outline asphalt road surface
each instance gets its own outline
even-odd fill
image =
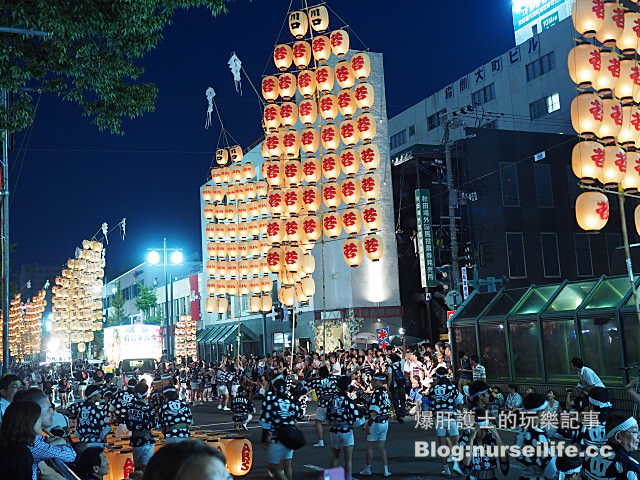
[[[417,480],[422,479],[443,479],[448,477],[440,474],[443,466],[437,458],[416,458],[414,441],[436,441],[435,431],[416,428],[413,417],[406,417],[405,423],[401,424],[391,421],[387,442],[387,449],[389,460],[389,468],[393,478]],[[293,462],[294,480],[317,480],[322,470],[329,467],[331,456],[331,447],[327,446],[321,448],[313,447],[317,440],[313,419],[316,404],[311,403],[306,413],[311,415],[311,420],[297,423],[305,435],[307,446],[295,452]],[[200,430],[213,433],[228,433],[234,431],[230,411],[217,410],[217,403],[213,402],[193,407],[194,424]],[[261,429],[257,422],[258,412],[249,426],[248,438],[252,441],[254,450],[253,465],[250,473],[242,478],[268,480],[266,470],[266,452],[260,443]],[[354,471],[353,480],[368,478],[383,479],[381,461],[375,457],[373,464],[374,477],[365,477],[358,474],[364,467],[366,444],[366,439],[362,430],[356,430],[353,459]],[[508,479],[517,479],[521,470],[512,460]],[[329,431],[325,424],[324,431],[325,446],[329,443]],[[506,443],[511,443],[513,436],[508,433],[503,437]],[[259,413],[260,406],[257,401],[256,408]]]

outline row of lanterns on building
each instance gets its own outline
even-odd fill
[[[196,327],[196,321],[192,319],[191,315],[181,315],[179,320],[175,326],[176,357],[185,358],[191,357],[193,361],[197,360]],[[180,364],[180,359],[178,361]]]
[[[24,361],[25,357],[39,354],[41,350],[41,343],[42,317],[47,303],[45,290],[41,290],[24,304],[20,293],[16,294],[10,302],[9,313],[9,348],[11,356],[19,361]]]
[[[640,99],[640,65],[635,58],[640,46],[640,12],[626,10],[616,1],[606,3],[602,0],[575,0],[572,19],[577,32],[587,38],[595,38],[594,43],[583,41],[571,50],[568,59],[569,76],[582,91],[571,103],[571,116],[573,128],[583,138],[574,147],[572,153],[572,170],[582,183],[588,185],[599,183],[607,189],[619,189],[628,192],[637,192],[640,188],[640,154],[635,149],[640,146],[640,109],[637,103]],[[581,193],[576,201],[576,216],[579,226],[586,231],[596,232],[605,227],[609,217],[609,202],[606,194],[596,191]],[[640,206],[635,213],[637,230],[640,225]]]
[[[105,259],[105,250],[102,243],[94,240],[84,240],[81,248],[76,249],[75,258],[69,259],[60,276],[56,277],[52,291],[53,334],[59,337],[63,342],[80,343],[93,341],[94,332],[102,329],[103,305],[102,300]]]

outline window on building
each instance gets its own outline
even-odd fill
[[[551,71],[555,68],[555,58],[554,51],[548,54],[541,57],[526,65],[526,71],[527,81],[530,81],[543,75]]]
[[[575,203],[578,196],[582,193],[580,188],[578,184],[578,180],[574,174],[571,166],[566,166],[566,176],[568,183],[568,190],[567,190],[570,203],[570,208],[575,208]]]
[[[495,89],[495,84],[491,83],[493,84],[488,85],[477,91],[472,93],[472,101],[474,105],[481,105],[486,103],[496,98]]]
[[[574,240],[577,270],[577,275],[580,277],[589,277],[593,276],[593,271],[590,241],[590,235],[585,233],[574,233]]]
[[[445,98],[448,99],[452,98],[454,96],[454,92],[453,87],[452,85],[445,87]]]
[[[540,237],[544,274],[545,278],[557,278],[561,276],[559,258],[559,252],[557,240],[557,234],[552,232],[553,233],[540,233]]]
[[[560,101],[558,93],[554,93],[550,95],[529,104],[530,112],[530,118],[533,120],[554,112],[560,110]]]
[[[416,131],[415,130],[415,125],[412,125],[408,127],[409,137],[411,137],[415,136]]]
[[[509,275],[510,278],[526,278],[527,274],[526,271],[525,252],[523,236],[523,233],[508,232],[506,235],[507,257],[508,259]]]
[[[403,130],[395,134],[390,137],[390,147],[392,150],[399,147],[407,142],[406,131],[407,130]]]
[[[622,242],[621,239],[621,235],[618,233],[605,233],[605,241],[607,253],[608,266],[610,275],[614,275],[615,268],[614,267],[614,260],[616,253]],[[619,252],[618,255],[622,255]]]
[[[537,206],[541,208],[554,208],[554,201],[550,166],[545,164],[538,164],[534,166],[534,173],[536,190]]]
[[[517,169],[516,164],[500,162],[500,172],[502,196],[502,202],[504,207],[516,207],[520,206],[518,179]]]
[[[447,113],[445,109],[443,109],[427,117],[427,126],[428,130],[432,130],[440,126],[442,123],[443,116]]]

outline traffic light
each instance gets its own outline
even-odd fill
[[[474,263],[474,259],[473,244],[470,242],[465,243],[463,259],[466,267],[473,267]]]
[[[274,308],[275,316],[275,320],[278,321],[284,321],[284,309],[280,306],[278,306]]]
[[[444,265],[435,268],[436,272],[436,287],[440,287],[444,292],[445,294],[450,290],[452,278],[451,271],[452,268],[451,265]]]
[[[493,262],[493,244],[484,242],[479,244],[479,262],[480,266],[484,268],[488,266],[489,264]]]

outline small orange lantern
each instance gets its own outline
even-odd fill
[[[211,239],[215,238],[216,234],[216,228],[218,224],[209,222],[206,226],[205,230],[206,236],[207,238]],[[222,225],[222,226],[224,230],[224,225]],[[224,233],[223,236],[224,238]]]
[[[216,202],[220,202],[223,200],[226,193],[225,188],[222,186],[215,186],[213,190],[213,200]]]
[[[232,178],[235,182],[239,182],[243,179],[242,168],[241,166],[237,165],[232,168],[231,172]]]
[[[590,93],[582,93],[574,98],[571,105],[571,118],[573,127],[580,135],[587,136],[593,136],[598,132],[603,119],[603,105],[601,100],[596,94]]]
[[[342,182],[341,187],[341,195],[342,199],[347,205],[352,206],[356,205],[360,199],[360,188],[359,181],[354,178],[347,178]]]
[[[260,253],[260,241],[256,239],[249,242],[248,250],[248,254],[253,257],[255,258],[259,257]],[[260,233],[254,233],[254,231],[250,225],[250,230],[252,234],[254,237],[258,237]],[[256,222],[251,222],[256,224],[258,223]]]
[[[206,204],[204,207],[203,215],[205,219],[210,220],[214,218],[216,210],[216,206],[211,204]]]
[[[597,232],[603,229],[607,224],[609,217],[609,201],[605,194],[598,192],[585,192],[577,197],[575,207],[577,224],[583,229],[588,232]]]
[[[360,116],[357,122],[353,120],[347,120],[343,121],[340,125],[340,135],[343,143],[347,146],[352,146],[356,145],[360,137],[358,129],[359,122]]]
[[[311,99],[301,101],[298,108],[299,118],[302,123],[307,127],[312,125],[316,122],[317,116],[317,104],[315,100]]]
[[[314,154],[318,150],[319,142],[319,136],[317,130],[313,128],[308,128],[301,131],[301,148],[304,153],[310,154]]]
[[[259,180],[255,182],[257,196],[262,197],[266,196],[268,189],[269,185],[267,181],[265,180]]]
[[[340,205],[341,201],[341,192],[340,187],[335,181],[331,181],[324,184],[322,188],[322,192],[323,202],[329,210],[334,210]]]
[[[331,66],[326,65],[317,68],[315,74],[316,72],[316,80],[317,88],[320,92],[324,93],[328,93],[333,89],[335,81],[334,72]]]
[[[321,63],[327,61],[330,56],[331,52],[331,47],[330,40],[327,36],[321,35],[320,36],[314,37],[312,41],[312,51],[314,58],[316,62]]]
[[[317,158],[313,157],[307,157],[303,162],[302,167],[302,171],[304,180],[310,184],[314,184],[320,180],[321,176],[321,163]]]
[[[367,174],[362,177],[361,182],[361,188],[363,196],[368,202],[373,202],[379,197],[380,191],[380,184],[378,179],[375,174]]]
[[[316,90],[316,86],[315,73],[310,70],[306,70],[299,73],[297,81],[298,89],[301,95],[305,98],[310,98],[314,94]]]
[[[355,77],[361,81],[365,81],[369,76],[371,72],[371,64],[369,56],[365,53],[358,53],[351,58],[351,64]]]
[[[218,254],[218,244],[214,242],[207,242],[207,255],[210,257],[216,257]]]
[[[273,132],[277,130],[281,125],[280,110],[280,106],[276,104],[269,104],[265,106],[263,114],[263,119],[264,127],[267,132]]]
[[[272,187],[277,187],[282,186],[284,173],[283,170],[283,166],[280,161],[276,160],[277,161],[271,161],[265,162],[265,177],[268,184]]]
[[[307,32],[309,25],[309,19],[304,11],[294,11],[289,14],[288,20],[290,31],[293,36],[298,39],[302,38]]]
[[[589,43],[583,43],[576,46],[569,52],[568,61],[569,74],[573,82],[583,88],[589,88],[596,80],[601,68],[601,59],[599,47]]]
[[[329,180],[334,180],[338,178],[340,174],[340,161],[339,157],[335,154],[328,154],[322,157],[322,171],[325,178]]]
[[[250,202],[249,209],[250,207],[250,212],[252,217],[257,217],[261,214],[260,213],[259,201],[255,200],[255,201]]]
[[[273,302],[271,295],[266,295],[261,298],[261,311],[264,312],[270,312],[272,309],[273,305],[272,300]],[[271,290],[269,290],[270,294]]]
[[[297,215],[300,211],[301,203],[302,203],[299,190],[295,187],[284,190],[284,208],[286,213],[290,215]]]
[[[236,195],[237,189],[236,185],[231,184],[227,186],[226,191],[227,199],[232,202],[236,201],[237,197]]]
[[[205,303],[205,308],[208,314],[209,313],[213,313],[217,312],[218,306],[218,298],[214,296],[208,296]]]
[[[283,44],[277,44],[274,49],[273,57],[275,65],[280,71],[285,71],[291,66],[293,58],[292,55],[292,49],[289,45]]]
[[[238,215],[239,218],[245,220],[249,217],[249,209],[248,204],[244,202],[240,202],[237,207]]]
[[[276,189],[278,190],[273,190],[269,193],[268,198],[269,207],[272,215],[279,216],[283,214],[284,210],[284,194],[282,190]]]
[[[261,289],[263,293],[268,293],[272,291],[273,287],[273,279],[269,276],[265,276],[260,279],[261,285]]]
[[[296,104],[292,102],[286,102],[281,104],[280,109],[280,115],[282,126],[287,128],[291,128],[297,122],[298,112],[298,108]]]
[[[357,106],[364,111],[368,111],[373,104],[374,100],[374,90],[372,86],[368,83],[363,83],[356,85],[353,89],[355,94],[356,102]]]
[[[243,151],[240,145],[234,145],[229,148],[229,152],[231,161],[235,163],[239,163],[243,160],[244,156]]]
[[[228,275],[234,278],[238,276],[238,263],[235,261],[229,261],[231,262],[227,262],[227,271]]]
[[[298,160],[290,160],[285,163],[284,168],[284,182],[286,186],[294,186],[299,184],[301,180],[302,176],[302,163]]]
[[[338,100],[336,96],[332,94],[327,94],[320,97],[319,102],[319,107],[320,113],[324,120],[329,122],[334,120],[339,113]]]
[[[295,290],[296,297],[299,303],[302,305],[308,304],[309,300],[309,299],[304,293],[302,289],[302,287],[300,283],[296,282],[294,286]]]
[[[303,256],[303,252],[299,247],[295,246],[287,246],[284,250],[284,265],[288,272],[297,272],[300,268],[301,260]]]
[[[215,168],[211,170],[211,175],[213,182],[218,184],[222,182],[222,169],[220,168]]]
[[[279,76],[277,80],[278,84],[279,93],[282,98],[287,101],[294,97],[297,88],[296,79],[294,75],[290,73],[284,73]]]
[[[279,289],[279,298],[281,303],[286,306],[290,307],[294,305],[295,299],[295,288],[292,286],[284,286]]]
[[[273,102],[277,99],[279,95],[279,91],[278,80],[275,76],[265,76],[262,81],[262,94],[265,99],[269,103]]]
[[[253,313],[256,313],[260,311],[261,298],[258,296],[252,295],[249,299],[249,311]],[[253,279],[249,281],[249,284],[250,290],[253,294],[253,290],[251,287],[255,284],[253,280]]]
[[[215,294],[217,289],[217,280],[213,278],[209,278],[207,281],[206,287],[207,289],[207,293],[211,295]]]
[[[336,30],[330,33],[330,37],[331,49],[334,55],[339,57],[343,57],[349,50],[350,43],[348,33],[344,30]]]
[[[305,236],[308,241],[313,242],[317,241],[320,237],[323,228],[321,219],[314,215],[309,215],[304,217],[303,222],[303,229]]]
[[[380,163],[380,155],[378,147],[374,144],[366,144],[359,149],[359,154],[361,162],[363,167],[369,170],[373,170],[377,169]]]
[[[355,77],[352,70],[351,63],[347,61],[343,61],[336,64],[335,68],[336,80],[341,89],[350,88],[354,85],[355,81]]]
[[[213,195],[214,187],[209,185],[204,185],[206,186],[203,186],[201,191],[202,199],[206,202],[211,202],[213,199]]]
[[[285,221],[285,241],[297,243],[301,240],[303,232],[302,224],[301,220],[296,217],[292,217]]]
[[[326,237],[331,238],[336,238],[340,235],[342,223],[341,222],[340,214],[336,212],[329,212],[323,216],[323,220],[322,222],[323,226],[323,230]]]
[[[376,134],[376,122],[375,118],[372,114],[368,113],[364,113],[359,115],[356,120],[358,133],[361,139],[366,143],[370,142],[374,138]]]
[[[616,40],[622,36],[624,29],[624,10],[617,0],[612,2],[606,2],[604,5],[604,22],[600,28],[596,32],[596,39],[606,46],[615,46]]]
[[[242,222],[238,224],[238,226],[237,233],[238,231],[238,236],[243,240],[250,236],[250,232],[249,228],[248,223],[244,222]],[[238,252],[240,253],[244,253],[246,256],[246,244],[242,243],[241,242],[238,246]]]
[[[320,204],[321,193],[319,188],[310,184],[309,186],[302,187],[302,201],[303,207],[307,213],[315,213],[318,211]]]
[[[253,164],[254,163],[246,162],[242,167],[242,175],[245,180],[252,180],[255,176],[255,168]],[[248,182],[246,185],[245,183],[245,194],[246,198],[249,198],[248,195],[248,190],[247,188],[249,184]],[[251,197],[251,198],[255,198],[255,194]],[[251,185],[253,185],[252,182]]]
[[[224,166],[228,164],[229,160],[229,154],[228,150],[224,148],[221,148],[216,150],[216,163],[220,166]]]
[[[311,27],[314,31],[319,32],[323,32],[328,29],[329,23],[329,16],[327,8],[323,5],[313,7],[308,10],[308,16]]]
[[[328,124],[322,127],[320,137],[321,137],[322,145],[329,153],[333,153],[340,145],[340,132],[338,127],[334,124]]]
[[[236,238],[238,231],[238,226],[236,223],[230,222],[232,223],[226,224],[225,229],[226,236],[227,236],[232,239]]]
[[[218,312],[219,314],[223,314],[227,313],[228,307],[228,301],[225,296],[218,299]]]
[[[355,175],[359,170],[360,165],[360,161],[358,153],[355,149],[349,148],[345,148],[340,154],[340,162],[342,170],[347,177],[351,177]]]
[[[593,37],[602,26],[604,22],[603,0],[575,0],[572,9],[572,19],[575,29],[580,33],[588,37]]]
[[[305,253],[301,261],[301,264],[302,272],[307,275],[311,275],[315,270],[315,259],[311,253]]]
[[[293,62],[299,70],[305,69],[309,65],[311,57],[311,46],[305,41],[296,41],[293,46]]]
[[[283,151],[282,140],[280,133],[271,133],[266,136],[267,150],[270,158],[278,158],[282,155]]]
[[[300,284],[303,294],[307,297],[312,297],[315,293],[316,289],[315,288],[315,283],[312,277],[306,277],[301,279]]]
[[[363,257],[363,251],[361,242],[358,239],[350,238],[343,242],[342,250],[344,259],[347,264],[351,267],[356,267],[361,264]]]
[[[276,273],[280,272],[283,266],[283,253],[280,247],[271,247],[267,253],[266,256],[267,261],[269,270],[271,273]]]
[[[283,152],[287,157],[292,158],[298,158],[300,155],[300,146],[301,142],[300,133],[295,130],[290,130],[283,133],[282,136]]]
[[[372,205],[367,205],[362,208],[362,218],[364,226],[367,230],[374,232],[380,229],[382,224],[382,214],[378,206]]]
[[[235,205],[231,204],[227,204],[225,207],[225,217],[227,220],[231,220],[235,219],[236,215],[236,209]]]
[[[269,158],[268,149],[267,151],[266,144],[266,139],[261,142],[261,156],[266,159],[267,158]]]
[[[350,236],[358,234],[362,226],[362,216],[360,212],[357,208],[351,208],[344,211],[342,215],[342,225],[345,232]]]
[[[238,282],[238,294],[244,296],[248,295],[249,293],[249,281],[246,279],[239,279]]]
[[[351,118],[356,111],[357,107],[356,99],[354,90],[349,89],[344,89],[339,92],[337,96],[338,102],[338,107],[341,114],[347,119]]]
[[[268,215],[270,211],[269,202],[268,203],[268,198],[259,201],[260,216],[261,215]]]
[[[382,237],[376,234],[371,234],[364,237],[363,242],[365,255],[372,261],[378,261],[382,258],[384,251],[384,246],[383,242]]]
[[[626,153],[622,148],[616,145],[609,145],[604,147],[604,164],[598,179],[608,188],[611,188],[616,186],[623,181],[626,171]]]

